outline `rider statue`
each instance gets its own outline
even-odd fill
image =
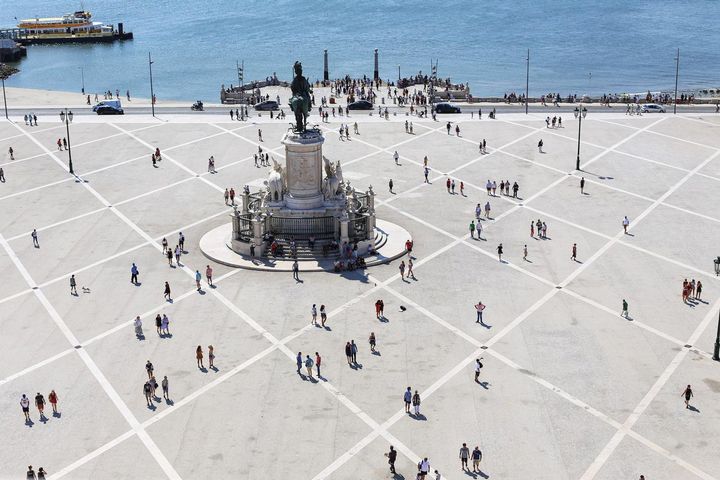
[[[310,85],[308,81],[302,74],[302,64],[297,60],[294,65],[295,76],[291,84],[291,88],[292,96],[289,102],[291,108],[295,115],[296,122],[295,131],[299,133],[305,132],[307,119],[311,106],[310,89]]]

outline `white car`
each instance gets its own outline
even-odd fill
[[[666,111],[664,107],[660,105],[656,104],[646,104],[642,105],[641,110],[644,113],[665,113]]]

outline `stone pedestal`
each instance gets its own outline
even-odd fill
[[[322,184],[323,172],[322,146],[324,139],[320,132],[311,131],[300,134],[290,132],[285,135],[281,143],[285,144],[286,156],[286,168],[287,192],[284,198],[286,207],[295,210],[312,210],[323,206]]]

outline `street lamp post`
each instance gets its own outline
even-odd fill
[[[79,68],[81,71],[81,76],[82,90],[81,90],[83,95],[85,94],[84,75],[84,67],[79,67]]]
[[[714,348],[713,360],[720,361],[720,310],[718,313],[718,326]],[[714,265],[716,276],[720,274],[720,255],[714,261]]]
[[[675,59],[676,61],[676,65],[675,86],[675,93],[673,113],[676,114],[677,104],[678,79],[679,75],[679,57],[680,59],[679,47],[677,50],[677,55]]]
[[[578,121],[578,138],[576,164],[576,170],[580,170],[580,152],[581,130],[582,120],[586,117],[587,113],[587,108],[581,105],[581,109],[577,107],[574,110],[574,116]]]
[[[11,76],[19,71],[18,69],[5,64],[0,63],[0,80],[2,83],[3,96],[4,104],[4,108],[6,119],[9,119],[8,114],[7,103],[5,89],[5,80]]]
[[[529,102],[529,76],[530,54],[530,50],[528,49],[526,61],[527,61],[526,70],[526,90],[525,107],[525,111],[526,115],[528,114]]]
[[[152,116],[155,117],[155,113],[154,108],[155,99],[153,87],[152,65],[154,63],[151,59],[151,55],[149,51],[148,53],[149,70],[150,78],[151,100],[151,106]]]
[[[67,144],[69,159],[69,173],[74,175],[74,171],[73,167],[71,149],[71,142],[69,130],[69,125],[72,121],[73,117],[72,111],[66,109],[60,112],[60,116],[61,122],[65,123],[67,136]]]

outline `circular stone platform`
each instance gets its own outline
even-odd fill
[[[284,258],[260,257],[252,258],[234,252],[230,247],[230,239],[232,232],[232,224],[228,223],[209,231],[201,238],[199,246],[204,255],[211,260],[221,264],[233,267],[257,270],[287,272],[292,271],[293,260]],[[375,232],[379,239],[376,243],[376,254],[365,257],[366,267],[387,263],[402,256],[406,253],[405,242],[412,238],[409,232],[403,228],[393,223],[377,219]],[[298,259],[299,270],[307,272],[318,271],[324,271],[333,272],[335,256],[331,255],[326,258]]]

